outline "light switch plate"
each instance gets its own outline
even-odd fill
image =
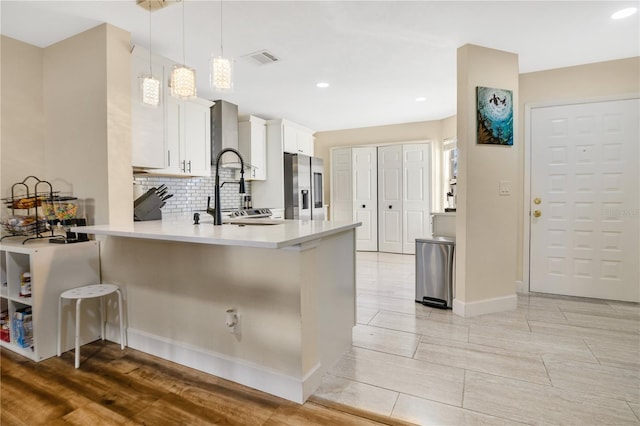
[[[499,190],[498,195],[501,196],[507,196],[511,195],[511,181],[506,180],[502,180],[500,181],[499,182]]]

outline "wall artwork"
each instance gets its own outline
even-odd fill
[[[512,91],[477,86],[477,144],[493,144],[513,146],[513,100]]]

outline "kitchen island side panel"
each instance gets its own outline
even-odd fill
[[[354,229],[350,230],[301,245],[278,249],[197,244],[122,237],[107,237],[101,254],[103,280],[121,285],[124,290],[130,346],[259,389],[302,403],[318,385],[322,375],[350,345],[355,306],[355,253],[353,243]],[[240,319],[238,333],[230,333],[225,323],[225,311],[232,308],[236,309]],[[280,386],[288,389],[280,390],[265,386],[265,381],[279,382],[273,378],[282,378]],[[152,344],[140,343],[140,337],[164,347],[159,349]],[[210,358],[225,361],[221,363],[205,361]],[[345,300],[326,300],[338,297]]]

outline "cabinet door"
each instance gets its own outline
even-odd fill
[[[248,163],[251,167],[249,172],[245,171],[245,178],[253,180],[265,180],[267,176],[266,163],[266,130],[265,121],[257,117],[250,117],[249,121],[242,121],[238,123],[238,148],[245,162],[245,169]]]
[[[374,147],[352,148],[353,170],[353,184],[354,220],[362,222],[362,226],[356,229],[356,249],[363,251],[378,251],[377,213],[378,209],[377,196],[377,149]]]
[[[149,74],[149,57],[134,53],[131,57],[131,91],[132,107],[131,114],[132,148],[132,163],[133,167],[152,168],[162,168],[167,167],[165,153],[164,122],[164,103],[161,99],[161,105],[155,107],[145,106],[141,102],[139,75]],[[165,81],[164,68],[161,63],[153,62],[153,76],[161,81]]]
[[[297,152],[305,155],[312,156],[314,155],[314,136],[305,131],[299,130],[297,132]]]
[[[253,180],[267,180],[266,145],[266,128],[263,120],[251,123],[251,155],[252,175]]]
[[[402,145],[378,147],[378,191],[379,211],[378,215],[379,235],[379,250],[385,252],[402,253],[403,249],[402,238],[402,199],[403,195],[402,190]]]
[[[186,101],[183,103],[184,113],[184,117],[183,121],[184,129],[184,160],[183,170],[186,174],[200,176],[209,176],[211,168],[210,113],[210,107],[195,101]]]
[[[402,202],[403,230],[403,254],[415,254],[415,239],[431,236],[430,217],[431,191],[430,144],[412,144],[403,146],[403,175],[402,190],[403,198]]]
[[[331,212],[331,220],[338,221],[349,221],[353,220],[352,175],[352,171],[351,148],[332,149],[331,166],[331,200],[330,204]]]
[[[291,153],[295,154],[298,153],[297,136],[297,129],[291,126],[283,125],[283,151],[286,153]]]
[[[162,171],[178,174],[183,172],[182,163],[184,154],[181,150],[182,133],[181,128],[182,102],[171,96],[167,96],[166,99],[166,161],[167,167]]]

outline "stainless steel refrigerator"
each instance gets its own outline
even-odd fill
[[[284,153],[284,185],[285,219],[316,220],[324,220],[323,197],[323,178],[324,168],[322,159],[301,154],[296,154]]]

